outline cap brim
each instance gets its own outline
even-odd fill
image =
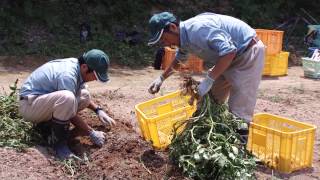
[[[109,77],[108,77],[107,73],[99,73],[95,71],[94,72],[94,73],[98,81],[99,80],[101,82],[105,82],[109,81]]]
[[[164,29],[161,29],[161,31],[157,32],[154,37],[149,40],[148,45],[149,46],[151,46],[157,43],[160,39],[163,33]]]

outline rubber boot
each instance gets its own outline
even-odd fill
[[[51,134],[51,121],[44,121],[46,122],[41,122],[35,125],[34,127],[35,131],[41,135],[42,140],[41,144],[48,145],[48,139]]]
[[[248,140],[249,130],[250,123],[246,123],[248,122],[244,123],[240,126],[242,127],[236,131],[240,136],[240,140],[243,145],[246,145]]]
[[[240,140],[242,144],[246,145],[247,144],[249,131],[248,129],[241,129],[237,130],[237,132],[240,136]]]
[[[48,142],[52,147],[55,151],[58,158],[62,160],[65,159],[72,157],[74,155],[69,148],[67,144],[67,140],[69,135],[69,121],[63,121],[55,119],[54,118],[51,122],[51,134],[49,138],[48,137]]]

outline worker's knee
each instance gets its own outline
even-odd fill
[[[91,99],[91,96],[88,90],[86,89],[81,89],[78,98],[77,96],[78,104],[78,111],[80,111],[88,107],[90,103]]]
[[[91,96],[88,90],[86,89],[81,89],[80,92],[80,100],[83,101],[90,101],[91,97]]]
[[[75,95],[70,91],[64,90],[59,92],[59,97],[54,106],[54,108],[53,117],[57,119],[64,120],[68,120],[76,115],[77,105],[77,101]]]
[[[72,107],[76,105],[76,98],[75,96],[71,91],[63,90],[64,91],[60,93],[60,102],[58,102],[62,104],[60,105],[66,105],[64,106]]]

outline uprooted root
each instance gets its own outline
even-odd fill
[[[182,91],[182,95],[187,95],[191,96],[191,97],[188,103],[191,105],[194,103],[194,100],[199,100],[200,98],[200,97],[197,92],[197,87],[198,89],[199,82],[195,80],[191,77],[184,77],[183,83],[180,86],[180,87]]]

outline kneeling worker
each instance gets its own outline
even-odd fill
[[[59,159],[65,159],[74,156],[67,144],[70,122],[77,128],[84,132],[88,135],[93,143],[99,146],[103,145],[105,140],[105,136],[104,132],[94,130],[82,119],[78,116],[78,112],[86,108],[92,109],[98,116],[102,123],[112,125],[116,122],[104,112],[101,107],[95,104],[91,99],[89,92],[85,87],[86,82],[97,80],[105,83],[109,80],[107,72],[110,64],[108,56],[102,50],[92,49],[78,58],[73,58],[59,59],[48,62],[35,70],[27,79],[22,86],[20,92],[19,112],[23,116],[24,120],[29,121],[37,125],[46,124],[48,139],[48,143],[53,147]]]

